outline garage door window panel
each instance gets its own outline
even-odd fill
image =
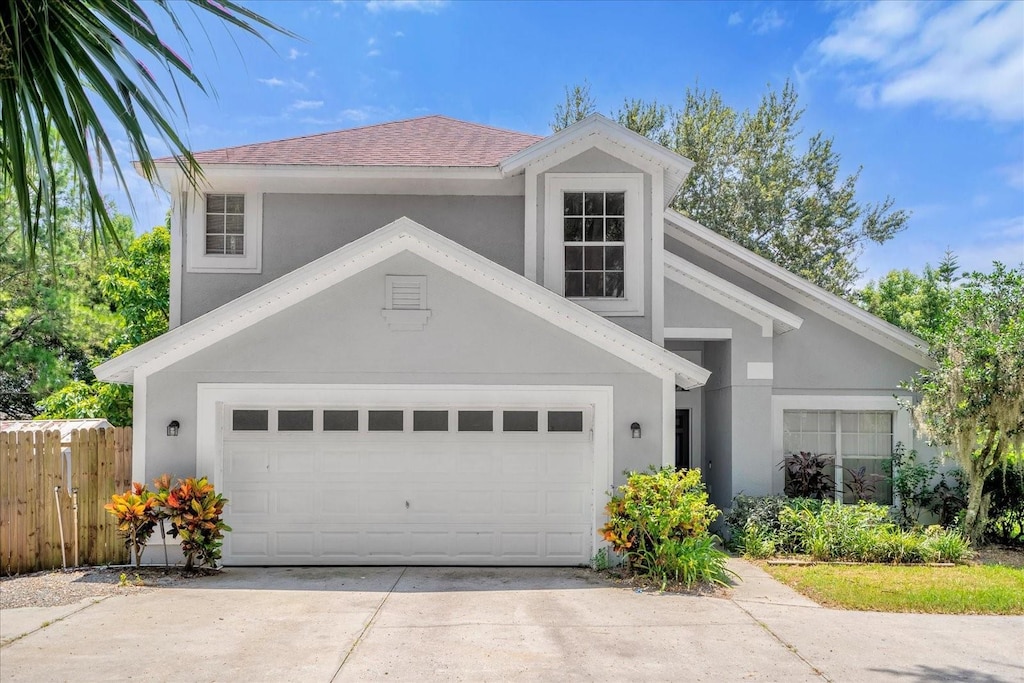
[[[413,432],[445,432],[449,431],[449,415],[447,410],[417,410],[413,412]]]
[[[583,432],[583,411],[548,411],[548,432]]]
[[[269,410],[240,409],[232,410],[232,431],[268,431],[269,427]]]
[[[395,431],[400,432],[404,430],[404,412],[401,410],[368,410],[368,427],[369,431]]]
[[[358,431],[359,427],[358,410],[339,410],[329,409],[323,411],[323,430],[332,432],[337,431]]]
[[[458,411],[458,430],[461,432],[489,432],[493,431],[493,411],[465,410]]]
[[[502,418],[504,432],[538,432],[538,411],[518,410],[504,410]]]
[[[277,415],[278,419],[278,432],[310,432],[314,430],[314,410],[279,410]]]

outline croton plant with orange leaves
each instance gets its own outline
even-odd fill
[[[180,546],[185,558],[185,569],[193,569],[205,565],[214,567],[219,559],[224,532],[231,530],[221,517],[227,500],[217,493],[206,477],[180,479],[172,487],[170,475],[165,474],[153,481],[156,491],[150,491],[143,485],[135,482],[125,494],[115,494],[105,508],[118,519],[118,529],[126,536],[126,545],[135,551],[136,567],[140,564],[142,551],[157,525],[165,519],[171,523],[170,536],[181,538]]]

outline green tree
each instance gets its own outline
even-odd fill
[[[696,162],[673,204],[674,208],[715,231],[820,286],[843,296],[849,296],[860,273],[855,264],[866,242],[884,242],[906,227],[908,213],[893,208],[895,202],[889,197],[875,204],[858,201],[855,193],[861,169],[844,177],[840,172],[840,155],[835,151],[833,139],[818,131],[805,139],[800,125],[803,114],[795,88],[788,81],[780,91],[768,90],[755,110],[739,112],[724,103],[719,93],[695,87],[687,90],[682,107],[676,111],[652,101],[628,100],[616,117],[622,124]],[[566,89],[566,104],[558,106],[553,127],[573,122],[573,117],[565,114],[583,93],[589,98],[589,86]]]
[[[178,38],[188,48],[189,35],[176,15],[179,5],[162,0],[145,5],[139,0],[0,0],[0,175],[11,188],[22,235],[22,244],[34,264],[37,246],[45,244],[53,253],[62,224],[55,218],[60,206],[57,158],[63,153],[69,158],[72,179],[78,185],[95,245],[98,240],[118,241],[113,216],[100,193],[95,160],[107,160],[119,185],[128,190],[108,129],[112,124],[127,140],[141,173],[152,182],[156,171],[146,133],[151,129],[170,147],[187,179],[195,185],[202,173],[172,121],[173,114],[184,107],[177,81],[180,77],[204,91],[192,67],[172,49],[158,33],[145,7],[157,7],[167,14]],[[259,26],[292,35],[232,0],[189,0],[189,6],[245,32],[260,37]],[[170,74],[177,97],[174,101],[161,90],[144,57]],[[53,127],[57,136],[46,134]]]
[[[948,315],[931,339],[930,352],[936,368],[921,370],[908,387],[920,395],[919,403],[909,406],[916,423],[932,442],[947,447],[965,473],[968,491],[964,531],[975,542],[980,541],[986,525],[991,494],[983,492],[986,478],[998,468],[1005,466],[1012,450],[1020,451],[1024,438],[1024,264],[1011,269],[997,262],[990,274],[970,273],[951,294]]]
[[[9,178],[0,177],[0,412],[12,417],[30,417],[36,414],[35,402],[71,380],[91,376],[90,366],[94,359],[108,354],[107,341],[120,323],[103,298],[97,279],[105,256],[92,250],[90,232],[79,209],[81,198],[65,159],[59,153],[54,161],[56,190],[59,202],[50,219],[55,227],[50,258],[33,265],[27,258],[13,197],[15,191]],[[128,239],[133,231],[128,217],[112,212],[112,224],[118,239]]]
[[[927,264],[922,274],[917,275],[907,269],[891,271],[876,282],[871,280],[865,287],[854,294],[854,301],[869,312],[927,341],[938,331],[946,317],[958,268],[955,257],[949,252],[936,270]]]
[[[591,85],[585,80],[582,85],[576,85],[571,88],[565,86],[565,97],[564,102],[556,105],[553,121],[549,124],[554,133],[579,121],[596,112],[596,104],[591,94]]]
[[[120,318],[121,324],[109,342],[110,357],[119,355],[167,331],[169,310],[170,236],[168,227],[160,226],[130,242],[123,256],[111,258],[98,279],[104,299]],[[41,418],[64,419],[103,416],[116,426],[132,425],[132,390],[130,386],[97,382],[90,374],[67,383],[41,401]]]

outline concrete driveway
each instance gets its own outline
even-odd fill
[[[648,594],[614,586],[582,569],[341,568],[233,568],[185,587],[170,587],[134,595],[120,595],[54,612],[29,608],[0,612],[5,639],[18,630],[27,634],[0,649],[0,679],[7,681],[65,681],[112,680],[181,681],[542,680],[555,679],[713,681],[909,681],[970,680],[990,683],[1024,681],[1024,619],[1013,617],[958,617],[845,612],[820,608],[738,559],[732,565],[745,579],[729,598]]]

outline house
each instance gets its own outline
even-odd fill
[[[623,481],[623,472],[661,465],[702,468],[714,502],[725,507],[734,495],[782,492],[784,481],[778,465],[787,452],[832,453],[839,477],[850,466],[878,472],[895,443],[913,444],[910,422],[895,400],[899,384],[927,361],[921,341],[757,256],[669,208],[693,163],[597,114],[545,138],[435,116],[199,153],[207,185],[200,194],[186,187],[172,158],[158,161],[160,183],[173,195],[170,332],[98,367],[97,378],[134,385],[134,477],[145,482],[162,473],[207,475],[229,500],[226,564],[581,564],[596,554],[608,491]]]

